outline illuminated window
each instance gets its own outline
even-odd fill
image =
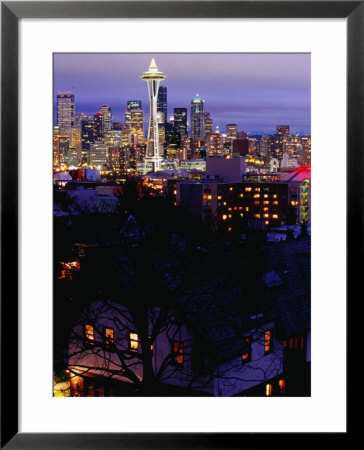
[[[79,270],[80,268],[80,264],[78,260],[74,261],[68,262],[65,262],[61,261],[60,264],[62,268],[58,277],[58,279],[62,279],[66,278],[67,279],[72,280],[72,273]]]
[[[260,194],[254,194],[254,198],[260,198]]]
[[[270,384],[266,384],[265,395],[268,396],[272,396],[273,390],[273,386]]]
[[[242,193],[241,192],[240,197],[243,198],[244,194]]]
[[[228,230],[228,232],[231,232],[232,231],[232,227],[229,227]]]
[[[213,199],[212,198],[212,195],[208,195],[207,198],[209,200]]]
[[[278,383],[279,389],[281,394],[285,394],[286,392],[286,380],[284,379],[280,379]]]
[[[173,359],[174,364],[179,366],[183,365],[184,358],[183,351],[183,343],[181,342],[175,341],[172,343],[172,347]]]
[[[273,214],[272,217],[274,219],[278,219],[278,215],[277,214]]]
[[[268,194],[264,194],[264,198],[268,198]]]
[[[265,221],[265,224],[268,225],[269,225],[269,221]]]
[[[268,207],[264,207],[263,210],[263,211],[268,212],[269,210],[269,208]]]
[[[258,186],[257,188],[256,186],[255,191],[260,192],[260,188]]]
[[[264,214],[264,218],[269,218],[269,214]]]
[[[254,205],[259,205],[260,203],[260,201],[259,200],[255,200],[254,203]]]
[[[264,201],[263,202],[264,205],[269,205],[269,201],[266,200]]]
[[[275,194],[274,193],[273,198],[277,198],[277,194]]]
[[[256,218],[260,218],[261,217],[260,214],[254,214],[255,219]]]
[[[229,191],[232,191],[233,189],[233,187],[231,187],[230,186]]]
[[[248,213],[249,209],[249,208],[248,205],[245,209]]]
[[[226,220],[227,219],[227,215],[224,214],[222,217],[223,220]]]
[[[138,334],[134,332],[129,332],[129,351],[136,352],[138,351],[139,345],[139,341]]]
[[[90,346],[93,346],[94,344],[94,328],[92,325],[86,324],[84,328],[85,343]]]
[[[111,328],[105,328],[104,331],[104,337],[106,346],[109,346],[114,343],[114,330]]]
[[[247,192],[249,192],[253,189],[250,187],[246,187],[245,190]]]
[[[278,201],[273,201],[273,202],[274,205],[278,205],[279,204]]]
[[[249,337],[247,337],[244,339],[248,347],[245,353],[242,354],[242,363],[246,363],[251,361],[251,338]]]
[[[222,196],[220,195],[216,198],[219,200],[223,199],[222,198]]]
[[[266,330],[264,334],[264,353],[267,354],[271,353],[273,349],[272,330]]]

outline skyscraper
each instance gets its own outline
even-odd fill
[[[103,133],[107,132],[105,131],[110,131],[112,126],[112,112],[110,106],[106,105],[108,104],[103,104],[99,111],[101,112],[103,121]]]
[[[203,141],[205,137],[204,128],[204,100],[200,98],[199,94],[195,94],[197,95],[192,99],[191,104],[191,119],[190,117],[191,125],[191,137],[193,141]]]
[[[137,136],[137,143],[141,145],[144,144],[144,111],[141,109],[132,107],[126,110],[125,115],[125,124],[129,126],[130,134]]]
[[[160,86],[159,88],[157,102],[157,111],[162,113],[163,115],[163,123],[167,123],[167,87],[165,86]]]
[[[128,100],[127,103],[127,110],[136,109],[142,109],[142,104],[141,100]]]
[[[228,138],[232,138],[233,139],[237,138],[238,129],[238,125],[236,124],[227,124],[226,127],[226,133]]]
[[[69,92],[67,93],[59,93],[57,96],[57,124],[60,128],[62,134],[67,134],[71,135],[71,130],[75,123],[75,106],[74,95]]]
[[[146,159],[152,159],[155,171],[160,169],[160,164],[161,160],[159,146],[159,139],[157,115],[157,101],[160,81],[166,77],[163,73],[159,71],[154,58],[153,57],[148,71],[144,72],[141,76],[142,79],[147,82],[150,102],[150,119],[149,123],[147,147]]]
[[[182,135],[187,133],[187,108],[174,108],[174,129]]]
[[[209,157],[222,156],[223,156],[224,152],[224,144],[223,137],[220,133],[219,128],[217,125],[215,133],[209,135],[207,143],[207,153]]]
[[[101,112],[99,110],[94,116],[94,140],[97,141],[102,141],[103,139],[103,117]]]
[[[204,115],[205,136],[206,141],[207,139],[207,137],[211,134],[213,133],[213,120],[210,116],[210,112],[205,112]]]
[[[66,136],[60,136],[59,139],[59,163],[62,164],[66,164],[68,163],[68,159],[69,145],[70,141],[68,137]]]
[[[95,142],[94,141],[94,121],[92,120],[82,120],[81,125],[81,139],[82,159],[82,163],[87,163],[89,158],[89,153],[90,145]]]

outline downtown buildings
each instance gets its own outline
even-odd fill
[[[167,87],[159,84],[167,77],[158,68],[154,57],[147,71],[140,76],[147,83],[149,100],[149,120],[147,124],[141,99],[133,98],[126,101],[124,122],[113,122],[113,115],[109,105],[103,103],[95,114],[82,112],[75,114],[75,95],[70,92],[57,94],[57,124],[54,128],[53,143],[54,167],[56,172],[78,169],[93,168],[98,170],[103,181],[123,183],[131,177],[142,177],[149,174],[149,178],[168,180],[162,172],[171,171],[176,193],[173,200],[176,205],[187,204],[182,191],[195,188],[180,187],[180,180],[186,185],[186,177],[179,178],[179,171],[190,170],[190,183],[231,182],[223,173],[228,164],[240,159],[244,170],[234,182],[245,184],[249,182],[284,184],[287,192],[268,206],[267,201],[255,199],[251,205],[248,201],[249,195],[245,194],[244,206],[234,200],[227,210],[219,211],[217,202],[210,211],[206,204],[197,215],[205,220],[209,214],[217,223],[226,220],[227,225],[233,215],[232,211],[239,211],[240,226],[264,229],[297,222],[310,222],[310,174],[311,136],[292,135],[288,124],[277,125],[275,134],[252,135],[240,130],[237,123],[226,123],[224,134],[217,125],[213,128],[213,117],[204,109],[209,100],[202,99],[198,93],[190,101],[190,109],[173,105],[173,116],[168,116]],[[166,188],[167,181],[163,181],[162,191],[152,191],[153,196],[171,191]],[[212,178],[207,167],[217,166]],[[203,204],[203,194],[198,194],[200,203]],[[208,185],[203,190],[212,190]],[[279,202],[279,211],[274,207]],[[218,202],[217,193],[213,201]],[[227,226],[228,230],[236,227]]]
[[[289,125],[277,125],[275,134],[252,135],[240,130],[236,123],[228,123],[222,127],[216,126],[214,131],[212,114],[204,109],[208,101],[203,99],[197,94],[190,101],[190,109],[173,104],[173,116],[168,116],[167,87],[159,83],[165,79],[165,75],[159,71],[153,58],[148,71],[140,77],[147,82],[149,95],[149,123],[146,122],[141,100],[135,99],[128,100],[123,123],[113,123],[111,107],[104,103],[96,113],[77,113],[75,122],[75,95],[69,92],[57,94],[57,123],[54,130],[54,168],[64,168],[91,164],[89,153],[90,145],[96,141],[104,143],[109,157],[105,164],[97,166],[104,174],[114,178],[120,177],[125,180],[126,174],[135,175],[143,175],[149,172],[174,167],[179,168],[183,162],[210,157],[230,157],[237,156],[246,157],[246,172],[265,173],[275,171],[290,171],[302,165],[310,166],[311,142],[310,136],[291,135]]]

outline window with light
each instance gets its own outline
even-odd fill
[[[139,345],[139,341],[138,334],[134,332],[129,332],[129,351],[136,352],[138,352]]]

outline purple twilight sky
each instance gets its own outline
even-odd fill
[[[229,123],[237,123],[240,131],[274,133],[276,125],[287,124],[291,126],[291,133],[311,134],[311,71],[309,54],[173,54],[132,54],[54,54],[54,101],[55,106],[57,91],[70,91],[75,94],[75,103],[76,113],[84,112],[95,114],[104,103],[111,107],[114,121],[125,121],[124,113],[127,100],[141,99],[146,118],[145,125],[146,129],[149,116],[149,103],[146,83],[138,76],[148,69],[151,59],[154,55],[159,69],[168,76],[161,85],[167,86],[168,108],[168,116],[172,115],[174,107],[187,107],[189,121],[191,100],[197,92],[205,101],[205,110],[210,112],[214,126],[218,125],[221,132],[225,132],[225,125]]]

